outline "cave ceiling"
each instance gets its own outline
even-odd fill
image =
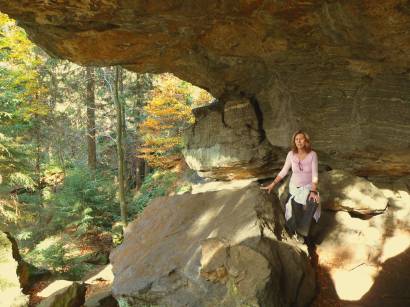
[[[207,90],[217,98],[217,105],[195,111],[196,123],[187,135],[186,161],[192,168],[217,178],[231,178],[260,177],[278,167],[294,131],[301,128],[310,132],[322,165],[328,168],[342,168],[364,176],[376,174],[405,175],[410,173],[410,0],[321,1],[241,0],[199,1],[176,0],[164,1],[102,1],[66,0],[54,1],[0,0],[0,10],[16,20],[27,32],[32,40],[52,55],[84,65],[103,66],[120,65],[132,71],[158,73],[169,72]]]
[[[273,74],[280,74],[282,70],[291,70],[294,66],[310,64],[306,70],[337,64],[370,76],[389,70],[399,73],[409,73],[410,63],[410,1],[393,0],[343,1],[265,1],[261,0],[191,1],[174,0],[168,1],[20,1],[0,0],[0,10],[18,20],[19,24],[26,29],[32,40],[51,54],[83,65],[120,65],[138,72],[171,72],[184,79],[209,90],[216,97],[240,92],[251,95],[259,91]]]

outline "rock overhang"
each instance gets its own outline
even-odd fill
[[[121,65],[136,72],[171,72],[183,79],[208,90],[224,104],[247,99],[259,108],[257,116],[252,115],[259,132],[255,134],[258,143],[262,134],[272,146],[287,147],[289,137],[295,129],[302,128],[310,131],[316,148],[326,156],[326,164],[332,167],[343,167],[364,175],[382,173],[397,175],[410,173],[410,91],[408,85],[410,78],[410,33],[407,28],[410,23],[410,5],[408,1],[395,0],[357,1],[178,1],[63,1],[59,2],[37,1],[0,1],[0,10],[18,20],[33,40],[51,54],[85,65]],[[263,144],[262,160],[270,161],[272,156]],[[252,162],[247,158],[239,166]],[[219,142],[225,149],[229,142]]]
[[[226,92],[244,92],[250,94],[255,94],[284,63],[297,65],[299,61],[316,61],[320,70],[320,64],[341,63],[353,71],[372,75],[387,69],[404,72],[410,68],[410,56],[407,51],[410,46],[410,35],[407,30],[410,19],[409,2],[396,0],[384,1],[256,1],[168,1],[164,2],[146,1],[64,1],[57,2],[41,1],[0,1],[1,10],[19,21],[20,25],[26,29],[33,40],[51,54],[82,64],[101,65],[119,64],[140,72],[150,71],[155,72],[171,71],[193,83],[209,89],[216,97]]]

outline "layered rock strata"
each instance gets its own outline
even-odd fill
[[[142,1],[75,1],[69,0],[56,2],[42,1],[2,1],[0,3],[2,11],[17,19],[23,27],[27,29],[32,39],[51,53],[78,63],[100,65],[115,64],[128,65],[137,71],[152,71],[156,72],[173,71],[183,78],[210,90],[216,96],[226,93],[256,93],[266,86],[267,82],[284,65],[294,65],[292,71],[305,71],[303,81],[308,82],[310,74],[325,71],[339,72],[342,67],[352,72],[371,77],[390,71],[404,76],[410,65],[410,56],[406,51],[410,46],[410,35],[407,30],[410,19],[409,3],[400,0],[332,1],[258,1],[218,1],[204,2],[179,0],[158,3]],[[300,67],[300,63],[310,63],[315,65]],[[330,75],[323,80],[339,80]]]
[[[244,98],[228,101],[226,103],[216,102],[209,106],[198,108],[193,110],[197,122],[185,131],[186,141],[184,152],[185,159],[190,168],[198,171],[202,176],[225,180],[268,176],[272,174],[273,170],[281,167],[287,154],[282,148],[273,146],[268,142],[261,122],[259,106],[248,99]]]
[[[268,163],[270,168],[277,168],[275,159],[278,147],[286,150],[292,132],[299,127],[311,133],[322,164],[332,168],[342,168],[363,176],[386,174],[398,176],[410,173],[410,89],[408,85],[410,78],[410,31],[410,6],[408,1],[398,0],[332,1],[169,1],[165,2],[123,1],[13,1],[0,0],[0,9],[19,21],[33,40],[52,54],[86,65],[111,65],[118,64],[139,72],[172,72],[178,76],[210,91],[221,102],[220,110],[242,106],[244,98],[253,104],[259,115],[250,119],[248,110],[239,116],[235,125],[244,134],[242,138],[235,135],[224,124],[222,115],[218,123],[212,106],[206,113],[210,115],[197,118],[198,128],[189,137],[199,138],[202,143],[190,138],[190,149],[186,153],[187,160],[196,161],[190,165],[205,174],[220,179],[251,177],[260,173],[261,166]],[[251,119],[251,130],[258,126],[258,132],[250,133],[246,127]],[[243,142],[242,151],[237,150],[238,140]],[[266,137],[260,144],[262,135]]]

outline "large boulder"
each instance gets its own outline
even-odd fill
[[[152,201],[139,218],[127,227],[123,244],[114,250],[110,256],[114,274],[113,293],[117,300],[123,300],[132,305],[147,304],[166,306],[214,306],[218,305],[231,306],[306,306],[315,296],[315,278],[306,253],[289,239],[283,228],[284,221],[283,213],[276,197],[267,195],[257,184],[253,183],[243,188],[159,198]]]
[[[333,170],[331,171],[321,173],[320,180],[320,194],[324,209],[328,209],[334,211],[342,210],[362,215],[373,214],[379,214],[386,210],[388,203],[388,199],[381,190],[376,187],[373,183],[363,178],[355,176],[344,171],[338,170]]]
[[[1,274],[0,279],[0,301],[2,306],[16,307],[25,306],[28,304],[28,296],[24,295],[22,291],[22,286],[20,282],[20,275],[18,275],[22,270],[19,260],[21,259],[18,253],[18,248],[16,251],[16,245],[10,234],[0,231],[0,270]],[[25,280],[24,275],[21,279]]]
[[[84,283],[65,280],[56,280],[36,295],[44,298],[38,306],[41,307],[76,307],[81,306],[85,303],[85,298],[86,288]]]
[[[112,293],[110,287],[107,287],[97,292],[92,294],[85,300],[84,307],[118,307],[119,305],[117,301],[112,295]]]
[[[103,269],[99,269],[98,273],[94,274],[85,281],[87,288],[86,299],[85,297],[84,307],[117,307],[118,303],[112,295],[111,287],[114,277],[112,273],[112,266],[109,264],[104,267]]]
[[[17,19],[33,40],[52,54],[83,64],[94,65],[122,65],[137,72],[172,72],[183,79],[209,90],[219,101],[218,111],[212,106],[197,115],[197,128],[190,135],[189,145],[186,156],[192,166],[214,177],[231,178],[259,175],[261,167],[268,162],[269,168],[275,168],[276,158],[283,159],[274,148],[286,149],[292,132],[297,128],[303,128],[311,133],[322,164],[364,176],[386,174],[398,176],[410,173],[410,89],[408,85],[410,64],[410,34],[408,30],[410,19],[408,3],[402,0],[330,1],[224,1],[212,2],[188,0],[159,2],[135,1],[16,1],[0,0],[2,11]],[[224,103],[236,122],[230,128],[224,121]],[[249,101],[256,112],[256,117],[249,106]]]

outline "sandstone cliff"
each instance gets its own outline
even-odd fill
[[[0,9],[19,21],[33,40],[52,54],[83,64],[98,65],[118,64],[139,72],[172,72],[178,76],[210,91],[219,101],[219,106],[201,111],[198,126],[188,133],[189,149],[186,153],[190,166],[210,176],[223,178],[222,173],[229,172],[228,178],[262,176],[269,168],[277,168],[275,161],[288,144],[289,137],[296,128],[303,128],[310,132],[323,164],[332,168],[344,168],[361,175],[384,174],[401,175],[410,173],[410,89],[409,85],[410,57],[408,51],[410,47],[410,3],[402,0],[328,1],[228,1],[70,1],[0,1]],[[230,114],[239,114],[235,109],[243,109],[233,123],[229,121]],[[240,152],[234,146],[242,145]],[[237,134],[228,129],[237,129]],[[200,141],[194,140],[199,135]]]
[[[56,1],[0,0],[0,10],[18,20],[34,41],[54,55],[87,65],[120,65],[138,72],[170,72],[211,92],[217,99],[212,105],[195,110],[196,124],[186,132],[187,144],[185,155],[190,167],[209,177],[224,179],[271,176],[283,161],[292,132],[299,127],[307,130],[311,135],[323,169],[343,169],[362,176],[379,175],[400,176],[410,173],[410,5],[407,0],[319,1],[272,1],[268,0],[230,1],[104,1],[72,0]],[[161,200],[154,201],[141,219],[131,224],[124,245],[111,255],[115,273],[114,294],[133,303],[144,302],[167,304],[212,304],[214,298],[233,305],[245,302],[250,304],[303,305],[310,301],[313,287],[305,254],[291,242],[286,243],[286,234],[275,233],[277,218],[262,194],[249,187],[227,196],[228,192],[211,192],[198,196],[187,195],[174,197],[161,206]],[[342,296],[351,290],[353,283],[337,283],[338,277],[356,278],[366,276],[369,281],[359,294],[367,293],[363,303],[386,305],[380,295],[385,289],[376,281],[389,270],[404,272],[407,267],[399,264],[392,268],[387,264],[394,258],[409,263],[409,185],[380,192],[361,179],[352,178],[357,185],[352,196],[342,190],[327,196],[338,201],[328,203],[317,238],[323,267],[327,265],[340,299],[357,299]],[[408,298],[400,298],[409,282],[397,275],[389,279],[398,283],[389,296],[408,305]],[[351,176],[337,172],[328,179],[329,189]],[[353,214],[384,213],[367,220],[356,220],[344,210]],[[364,192],[374,194],[374,198],[364,204],[356,197]],[[239,223],[228,226],[223,223],[231,218]],[[254,265],[255,271],[245,269],[247,263]],[[296,272],[293,280],[286,279],[290,272]],[[285,278],[283,283],[275,283],[278,277]],[[397,241],[400,248],[390,249]],[[158,231],[155,237],[149,227]]]

